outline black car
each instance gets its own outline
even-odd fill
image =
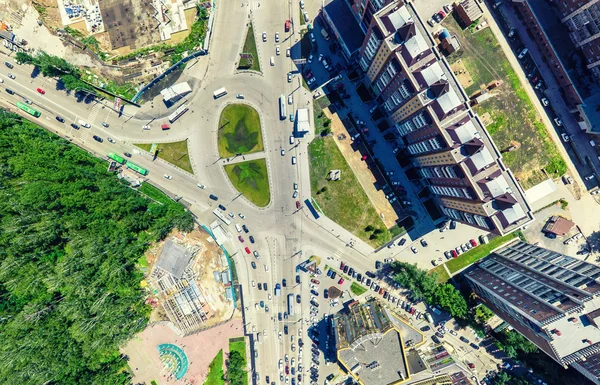
[[[303,347],[303,342],[302,338],[299,338],[298,341],[298,345],[301,347]]]
[[[282,279],[282,286],[285,287],[287,286],[287,282],[286,279]]]
[[[432,17],[437,23],[440,23],[441,22],[443,18],[442,17],[439,13],[435,13]]]
[[[298,295],[296,295],[296,301],[299,305],[301,302],[301,297],[298,293]]]
[[[359,273],[356,278],[358,282],[359,281],[362,281],[362,277],[363,278],[362,274]]]
[[[287,336],[288,332],[288,327],[286,324],[284,327],[284,334],[286,334]]]
[[[253,260],[251,263],[252,268],[255,269],[257,268],[255,263]]]
[[[314,296],[318,296],[318,292],[317,292],[313,289],[309,292]]]
[[[263,282],[263,287],[266,292],[268,290],[266,281],[264,284]]]
[[[296,283],[299,284],[301,283],[300,276],[298,275],[296,275]]]
[[[249,240],[251,243],[255,243],[255,240],[253,236],[249,236]]]
[[[124,152],[123,155],[130,158],[132,155],[130,153],[126,152]]]
[[[71,123],[71,127],[75,129],[79,129],[79,126],[77,124],[73,123]]]
[[[224,211],[226,211],[226,207],[221,204],[218,205],[219,209],[220,209]]]
[[[434,342],[438,344],[440,343],[440,341],[436,335],[434,335],[431,337]]]
[[[469,343],[469,340],[463,336],[460,336],[459,338],[462,342],[467,343]]]
[[[337,275],[338,274],[334,271],[332,271],[331,278],[331,279],[335,279]]]
[[[351,267],[348,271],[348,275],[352,276],[354,275],[354,271],[356,271],[352,268]]]
[[[242,225],[242,229],[243,229],[245,233],[248,233],[249,231],[246,225]]]
[[[15,92],[12,90],[7,88],[5,89],[7,93],[13,95]]]
[[[328,289],[324,289],[324,298],[327,299],[328,297]]]
[[[282,321],[283,317],[281,312],[279,312],[278,315],[278,320],[281,321]]]
[[[375,263],[375,267],[376,269],[380,269],[382,264],[381,263],[380,261],[376,261]]]
[[[11,69],[15,68],[14,67],[12,64],[6,61],[4,63],[6,66],[7,67]]]
[[[364,274],[368,276],[366,277],[375,278],[375,274],[369,271],[368,271]]]
[[[96,135],[94,135],[93,138],[95,140],[98,142],[102,143],[103,141],[103,139]]]
[[[480,348],[477,344],[473,343],[468,344],[474,349],[477,350],[481,349]]]
[[[348,272],[349,268],[348,264],[347,266],[346,264],[343,269],[343,272],[346,273]]]
[[[270,380],[270,378],[267,374],[266,379],[266,383],[269,384]]]
[[[258,283],[258,289],[261,290],[262,290],[262,283]]]
[[[65,121],[65,119],[59,116],[56,116],[56,120],[62,123],[66,122]]]
[[[431,330],[430,326],[426,325],[424,326],[420,329],[420,330],[424,332]]]
[[[209,198],[215,201],[218,201],[219,198],[215,195],[214,194],[210,194]]]
[[[428,243],[423,239],[421,239],[420,242],[423,247],[427,247],[428,245]]]
[[[370,286],[372,281],[371,280],[370,278],[367,278],[366,283],[367,286]]]

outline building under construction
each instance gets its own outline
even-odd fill
[[[212,312],[208,306],[207,301],[201,290],[196,283],[197,275],[194,271],[192,260],[198,250],[191,250],[172,241],[168,240],[165,244],[161,253],[150,274],[150,282],[155,294],[159,299],[170,321],[185,335],[198,331],[210,317]]]

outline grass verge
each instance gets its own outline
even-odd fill
[[[158,143],[158,157],[190,173],[194,173],[188,153],[188,144],[186,139],[182,141],[169,143]],[[136,146],[144,150],[149,152],[151,148],[152,144],[133,144]]]
[[[354,295],[359,296],[363,294],[367,291],[367,288],[355,282],[352,282],[350,290]]]
[[[444,267],[443,265],[440,265],[429,271],[429,275],[435,273],[437,276],[437,280],[436,278],[437,283],[441,284],[444,283],[450,279],[450,276],[447,271]]]
[[[222,157],[230,157],[239,154],[247,154],[262,151],[264,148],[261,130],[260,118],[258,112],[250,106],[245,104],[236,103],[226,106],[222,112],[219,123],[218,140],[219,155]]]
[[[472,96],[493,82],[502,82],[498,87],[490,91],[491,97],[475,107],[475,111],[486,121],[488,131],[501,151],[510,148],[515,150],[503,154],[504,161],[513,171],[523,187],[527,189],[550,177],[557,178],[564,174],[568,168],[556,145],[549,136],[547,130],[520,81],[490,28],[486,28],[473,34],[466,30],[461,30],[453,17],[447,17],[443,24],[451,32],[456,33],[462,44],[462,49],[449,56],[448,60],[452,64],[461,59],[473,82],[464,90]]]
[[[250,60],[245,58],[240,58],[240,60],[237,69],[240,70],[244,69],[247,70],[251,70],[260,72],[260,62],[259,57],[257,52],[256,41],[253,28],[253,24],[251,22],[248,28],[244,45],[241,53],[248,53],[252,55],[252,61],[250,64]]]
[[[350,167],[331,136],[315,138],[309,146],[311,190],[314,198],[326,216],[374,247],[378,247],[386,243],[393,237],[386,227],[368,198]],[[327,180],[328,172],[333,169],[341,170],[342,180],[334,182]]]
[[[504,236],[491,239],[487,244],[480,245],[468,251],[456,258],[449,260],[446,264],[449,270],[452,274],[487,256],[493,250],[510,241],[521,236],[521,231],[517,231]],[[437,268],[444,268],[441,265]]]
[[[203,385],[220,385],[224,384],[223,358],[223,350],[221,349],[210,364],[209,369],[206,380],[204,381]]]
[[[230,354],[235,351],[239,353],[242,358],[242,362],[240,365],[240,369],[245,370],[247,364],[246,353],[246,346],[245,339],[241,338],[236,338],[234,339],[230,339],[229,344],[229,350]],[[248,385],[248,376],[242,376],[242,385]]]
[[[266,207],[270,201],[270,191],[267,168],[266,159],[255,160],[225,165],[225,170],[234,187],[250,201],[260,207]]]

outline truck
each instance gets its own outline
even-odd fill
[[[321,33],[323,37],[325,40],[329,40],[329,36],[326,30],[325,29],[321,29]]]
[[[281,295],[281,287],[279,283],[278,282],[275,286],[274,295],[277,296]]]
[[[288,312],[287,312],[289,316],[294,316],[294,295],[292,294],[288,294]]]

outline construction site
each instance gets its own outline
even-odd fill
[[[192,334],[229,320],[233,315],[235,308],[235,288],[232,282],[227,260],[220,247],[214,242],[212,237],[201,229],[185,234],[177,233],[151,249],[147,256],[149,265],[146,282],[151,295],[148,301],[154,308],[149,322],[169,321],[180,336]]]

